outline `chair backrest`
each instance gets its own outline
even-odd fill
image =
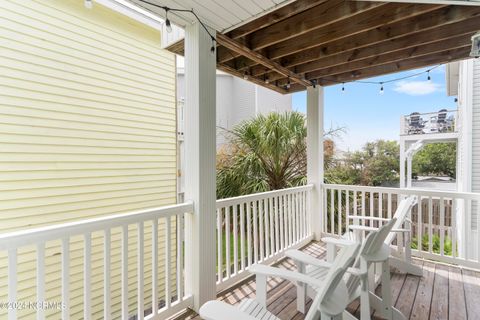
[[[441,109],[440,111],[439,109],[437,121],[440,122],[444,122],[446,121],[447,113],[447,109]]]
[[[411,210],[414,205],[416,200],[416,196],[409,196],[403,199],[402,199],[398,206],[393,218],[397,219],[396,220],[395,224],[394,224],[392,229],[401,229]],[[385,240],[385,244],[391,245],[396,236],[396,232],[390,232]]]
[[[384,244],[387,237],[390,233],[397,220],[396,218],[392,218],[390,221],[377,230],[369,233],[363,242],[360,249],[354,264],[354,268],[360,268],[360,260],[362,256],[375,256],[382,248]],[[354,300],[358,295],[358,289],[360,285],[360,277],[353,275],[349,275],[346,279],[346,284],[349,297],[349,301]]]
[[[412,112],[409,117],[409,121],[410,125],[415,126],[419,125],[421,120],[420,113],[416,112]]]
[[[346,287],[343,278],[346,271],[349,267],[352,267],[360,248],[360,244],[356,243],[343,248],[342,248],[334,261],[325,278],[323,287],[317,293],[313,301],[310,309],[305,318],[307,320],[313,320],[318,310],[334,315],[342,312],[346,308],[348,304]]]

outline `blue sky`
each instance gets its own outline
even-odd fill
[[[343,126],[348,130],[340,139],[336,139],[337,147],[343,151],[360,149],[366,142],[381,139],[398,140],[400,128],[400,116],[416,112],[430,112],[437,111],[443,108],[450,109],[456,109],[456,104],[453,97],[447,97],[445,87],[445,70],[443,65],[430,72],[431,81],[427,81],[427,74],[391,83],[384,84],[384,94],[379,94],[380,89],[379,85],[357,83],[345,83],[345,94],[341,90],[341,84],[325,87],[325,128]],[[306,92],[293,93],[292,101],[294,110],[305,112],[306,108]],[[372,81],[386,81],[421,72],[429,68],[424,68],[405,72],[368,79]]]

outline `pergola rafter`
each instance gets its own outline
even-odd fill
[[[347,82],[385,74],[447,62],[468,57],[471,36],[480,29],[480,6],[466,6],[446,4],[394,3],[363,1],[328,0],[300,0],[287,5],[224,34],[218,34],[217,65],[219,69],[240,77],[248,76],[248,80],[281,93],[287,93],[303,90],[314,81],[324,86],[342,82]],[[183,54],[183,41],[168,47],[172,52]]]

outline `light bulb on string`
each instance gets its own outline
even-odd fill
[[[380,88],[379,94],[383,95],[384,93],[384,89],[382,81],[380,84],[381,87]]]
[[[428,70],[427,73],[427,81],[430,82],[431,82],[430,70]]]
[[[167,7],[165,10],[165,18],[166,16],[165,24],[167,32],[170,33],[172,32],[172,28],[171,23],[168,17],[168,13],[169,9]]]
[[[342,90],[341,88],[343,94],[344,92],[345,94],[345,83],[342,83]]]
[[[84,2],[84,6],[88,9],[92,9],[93,5],[93,0],[85,0]]]

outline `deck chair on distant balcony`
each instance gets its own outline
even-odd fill
[[[393,219],[375,231],[370,232],[362,243],[362,245],[353,267],[348,270],[345,278],[349,303],[353,302],[355,299],[360,298],[360,320],[366,320],[371,319],[371,314],[370,305],[384,318],[391,320],[402,320],[406,318],[400,311],[393,307],[391,295],[389,258],[391,249],[385,242],[396,222],[395,217]],[[296,263],[299,272],[308,276],[321,280],[325,275],[331,266],[328,262],[313,257],[298,250],[288,250],[285,255],[289,257]],[[375,286],[369,286],[368,271],[371,265],[376,263],[380,263],[381,267],[382,296],[380,298],[375,292]],[[297,310],[304,313],[306,295],[311,296],[314,294],[315,288],[301,283],[297,283]],[[343,314],[343,319],[355,319],[357,318],[345,310]]]
[[[297,283],[297,282],[306,283],[317,288],[317,292],[315,296],[310,309],[305,318],[306,320],[329,319],[335,319],[340,318],[348,303],[347,298],[347,288],[343,279],[344,275],[348,268],[352,266],[358,253],[360,246],[359,244],[352,244],[343,248],[329,269],[324,279],[319,280],[297,272],[278,268],[261,265],[254,265],[249,269],[256,274],[256,286],[257,294],[256,299],[248,299],[244,300],[237,306],[232,306],[223,302],[217,301],[210,301],[204,304],[200,309],[200,315],[203,319],[210,320],[253,320],[257,319],[268,320],[278,320],[280,319],[268,311],[266,307],[267,276],[279,277]]]
[[[410,196],[401,200],[393,217],[396,221],[390,233],[385,240],[385,244],[392,247],[390,260],[390,264],[401,272],[418,276],[423,276],[422,269],[418,266],[412,264],[411,257],[411,221],[410,217],[411,211],[417,200],[415,196]],[[386,218],[354,215],[351,215],[346,218],[354,222],[349,225],[349,230],[340,238],[325,237],[321,240],[327,244],[327,261],[332,261],[338,248],[347,244],[354,242],[361,242],[364,234],[378,229],[379,227],[360,225],[360,221],[375,221],[379,223],[383,223],[390,220]],[[392,246],[394,243],[396,239],[396,245]]]

